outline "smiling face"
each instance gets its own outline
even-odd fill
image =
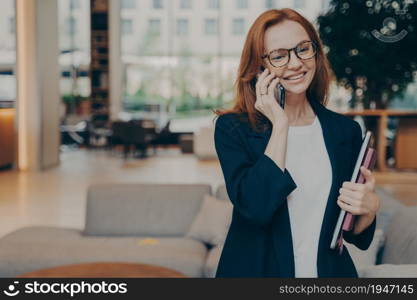
[[[274,73],[281,78],[280,82],[284,87],[288,93],[297,94],[305,93],[310,84],[313,80],[316,68],[316,61],[315,56],[306,60],[299,59],[292,50],[290,53],[290,59],[287,65],[277,68],[270,64],[268,58],[264,58],[264,63],[270,71]],[[281,23],[269,27],[265,32],[264,43],[265,54],[280,48],[289,49],[294,47],[302,41],[311,40],[304,28],[297,22],[286,20]],[[294,76],[301,74],[305,74],[300,78],[300,76]]]

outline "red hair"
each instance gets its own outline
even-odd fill
[[[235,93],[234,104],[231,109],[220,110],[218,109],[213,112],[218,116],[229,113],[248,113],[244,120],[248,120],[253,128],[257,127],[259,121],[267,119],[254,107],[256,99],[255,82],[256,84],[256,76],[262,63],[262,56],[264,52],[264,38],[266,30],[270,27],[286,20],[298,22],[305,30],[311,40],[315,42],[317,46],[316,58],[316,71],[313,79],[307,90],[307,99],[314,100],[326,105],[328,100],[329,85],[333,75],[329,62],[323,51],[323,46],[318,34],[312,23],[294,10],[287,8],[282,9],[272,9],[264,12],[257,18],[249,30],[242,52],[239,66],[237,78],[234,84]]]

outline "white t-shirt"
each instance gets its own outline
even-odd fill
[[[324,140],[321,126],[317,116],[311,125],[303,126],[290,126],[288,134],[286,160],[286,168],[290,173],[295,182],[298,187],[287,197],[294,251],[295,277],[317,277],[317,252],[322,223],[332,182],[332,173],[331,166]]]

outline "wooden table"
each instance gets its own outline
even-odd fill
[[[148,264],[127,263],[111,262],[97,262],[95,263],[87,263],[66,265],[34,271],[20,275],[18,278],[185,278],[185,275],[177,271],[160,266]]]
[[[376,135],[377,165],[379,171],[386,171],[386,142],[385,131],[387,128],[389,117],[396,117],[401,118],[399,124],[397,135],[397,141],[404,139],[403,132],[409,132],[411,126],[412,130],[417,131],[417,111],[409,111],[376,109],[374,110],[366,110],[345,112],[344,115],[354,117],[354,116],[371,117],[376,117],[378,122]],[[401,147],[396,147],[396,166],[400,168],[403,167],[407,167],[407,164],[402,164],[403,161],[410,162],[409,157],[405,155],[407,152],[398,153]],[[413,167],[412,163],[411,167]]]

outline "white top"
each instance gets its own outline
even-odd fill
[[[331,166],[324,140],[321,126],[317,116],[312,124],[305,126],[289,126],[286,159],[286,168],[289,172],[298,187],[287,197],[294,251],[295,277],[317,277],[317,252],[322,223],[332,181],[332,173]]]

